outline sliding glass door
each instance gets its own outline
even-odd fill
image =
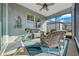
[[[73,32],[75,39],[78,50],[79,53],[79,3],[76,3],[75,5],[73,18],[73,23],[74,31]]]
[[[0,3],[0,51],[1,51],[2,39],[2,35],[3,37],[2,32],[3,32],[2,29],[2,20],[3,16],[2,18],[3,12],[2,8],[3,9],[2,7],[4,6]]]
[[[0,50],[1,52],[4,48],[6,44],[6,4],[0,3]]]

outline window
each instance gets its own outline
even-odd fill
[[[35,18],[36,28],[40,28],[41,23],[41,19],[40,18],[36,16]]]
[[[30,15],[27,15],[27,20],[35,21],[34,20],[34,16]]]
[[[53,24],[54,22],[55,26],[55,29],[59,29],[58,30],[61,28],[64,30],[71,30],[71,20],[72,22],[71,18],[71,14],[69,13],[70,14],[66,14],[59,16],[58,16],[54,18],[50,18],[48,19],[48,23],[52,23]],[[65,26],[67,25],[69,25],[70,26]],[[64,23],[64,24],[63,25],[63,23]],[[66,29],[66,27],[67,27],[67,28]],[[66,25],[65,25],[65,24],[66,24]]]

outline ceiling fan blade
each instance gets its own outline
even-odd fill
[[[49,10],[47,6],[46,8],[47,12]]]
[[[43,7],[39,10],[42,11]]]
[[[46,5],[50,6],[56,4],[54,3],[49,3]]]
[[[44,4],[40,3],[36,3],[37,5],[41,5],[42,6]]]

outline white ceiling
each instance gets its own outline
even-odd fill
[[[70,3],[55,3],[54,5],[48,6],[48,9],[50,10],[47,11],[43,9],[42,11],[38,10],[42,7],[40,5],[36,5],[36,3],[18,3],[23,6],[36,12],[44,16],[46,16],[46,17],[56,13],[61,11],[70,7],[72,7],[72,4]]]

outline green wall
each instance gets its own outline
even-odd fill
[[[9,4],[8,5],[8,34],[11,36],[15,36],[19,35],[24,34],[24,29],[26,28],[27,16],[28,15],[33,15],[40,19],[41,19],[41,23],[45,22],[43,21],[47,19],[43,16],[29,9],[22,6],[18,4],[11,3]],[[15,20],[17,16],[21,16],[22,20],[22,28],[14,28],[15,22]],[[31,22],[30,25],[32,25]],[[33,26],[32,28],[34,28]],[[27,23],[27,25],[28,25],[28,24]]]

